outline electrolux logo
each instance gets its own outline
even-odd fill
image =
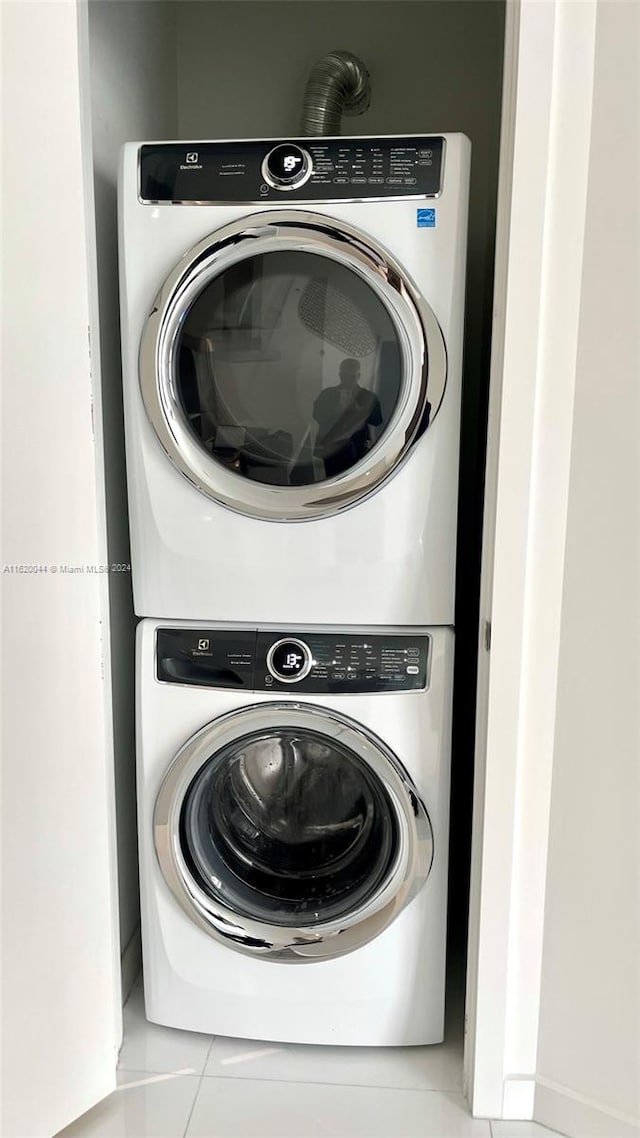
[[[204,656],[211,656],[212,654],[211,643],[210,638],[197,638],[197,648],[192,649],[191,653],[193,657]]]
[[[186,152],[185,159],[185,164],[180,165],[180,171],[193,170],[202,170],[203,166],[199,162],[199,156],[198,152]]]

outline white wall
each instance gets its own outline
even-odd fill
[[[343,119],[342,134],[463,131],[472,141],[464,384],[459,514],[456,667],[456,703],[454,734],[450,912],[459,939],[465,937],[466,921],[477,636],[477,608],[484,468],[484,437],[491,333],[494,241],[502,88],[504,5],[500,0],[320,0],[313,2],[282,0],[182,0],[177,6],[178,76],[178,131],[181,138],[277,137],[298,134],[304,87],[313,64],[332,48],[349,49],[362,58],[371,73],[372,99],[364,115]]]
[[[640,452],[640,5],[600,2],[597,14],[594,97],[562,611],[548,865],[535,1117],[581,1138],[617,1138],[632,1133],[631,1119],[640,1127]]]
[[[108,621],[105,577],[85,569],[106,562],[102,457],[89,342],[93,302],[86,220],[93,212],[86,185],[81,129],[76,3],[3,3],[3,220],[2,505],[4,566],[38,566],[47,572],[3,572],[2,1015],[3,1043],[3,1133],[14,1138],[52,1134],[113,1089],[121,1023],[115,889],[115,839],[107,632]],[[60,566],[78,567],[82,572],[66,573]]]
[[[124,141],[174,137],[176,130],[176,54],[173,4],[130,0],[120,3],[109,0],[89,0],[90,71],[84,97],[89,98],[93,152],[98,282],[100,310],[100,358],[104,425],[109,563],[126,564],[130,562],[122,410],[118,298],[116,189],[119,150]],[[134,732],[134,620],[129,572],[114,572],[109,576],[115,765],[117,813],[121,951],[130,950],[124,959],[124,995],[136,963],[136,932],[139,922],[136,829]]]

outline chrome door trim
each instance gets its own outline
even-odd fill
[[[294,702],[254,704],[226,714],[206,725],[187,741],[175,757],[165,775],[156,798],[153,821],[153,833],[157,858],[164,880],[186,914],[207,933],[229,947],[248,955],[285,963],[301,963],[337,958],[362,946],[381,933],[419,892],[429,875],[433,858],[433,833],[428,814],[409,775],[393,752],[377,737],[357,722],[326,708]],[[180,818],[185,795],[195,775],[216,751],[250,733],[287,726],[316,731],[354,750],[382,781],[394,807],[399,833],[398,848],[391,872],[372,898],[358,907],[349,916],[313,926],[295,928],[273,925],[240,915],[205,893],[191,875],[180,845]]]
[[[444,397],[447,369],[445,342],[436,317],[395,260],[357,230],[329,217],[292,209],[250,215],[211,234],[190,250],[170,273],[155,298],[144,325],[139,354],[140,387],[146,413],[165,452],[177,469],[202,493],[234,511],[260,520],[301,521],[330,516],[354,505],[381,487],[400,467],[426,427],[425,417],[427,398],[431,404],[430,423],[434,419]],[[388,311],[398,336],[403,359],[403,382],[397,406],[382,436],[360,461],[340,475],[309,486],[272,486],[249,480],[218,463],[197,440],[182,409],[175,380],[176,346],[182,324],[192,303],[212,279],[244,258],[280,249],[310,252],[335,260],[358,274],[372,287]]]

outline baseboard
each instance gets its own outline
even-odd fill
[[[509,1076],[504,1080],[503,1089],[503,1103],[502,1118],[506,1120],[529,1120],[533,1118],[535,1083],[534,1077],[530,1075],[522,1076]]]
[[[534,1117],[536,1122],[574,1138],[640,1138],[640,1120],[612,1110],[604,1104],[588,1098],[568,1088],[538,1077],[535,1088]]]
[[[121,969],[122,1003],[125,1003],[133,987],[142,966],[142,959],[140,926],[138,925],[130,938],[121,955]]]

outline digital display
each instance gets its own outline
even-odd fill
[[[284,640],[271,650],[268,656],[268,663],[270,670],[278,676],[288,679],[297,679],[308,669],[311,663],[308,650],[296,640]]]
[[[285,144],[276,147],[271,151],[266,159],[266,165],[269,173],[276,183],[287,184],[296,182],[304,173],[308,166],[308,156],[297,146]]]

